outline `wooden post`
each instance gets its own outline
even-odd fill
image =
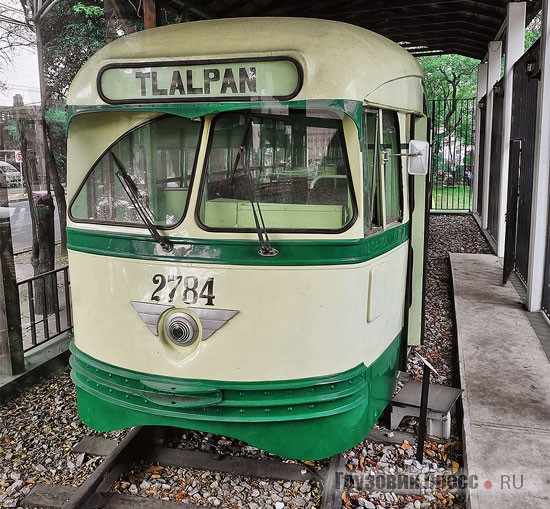
[[[144,0],[143,6],[144,18],[144,29],[149,29],[157,27],[156,0]]]
[[[6,187],[0,186],[0,205],[6,213],[0,215],[0,375],[14,375],[24,371],[24,359],[19,298],[16,280],[10,222],[8,192]]]
[[[135,13],[130,8],[130,4],[125,0],[104,0],[104,7],[106,27],[105,43],[110,43],[120,36],[117,32],[119,27],[122,29],[125,35],[136,32],[133,22]]]

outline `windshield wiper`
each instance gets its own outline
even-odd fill
[[[241,145],[238,152],[238,158],[243,161],[243,168],[248,180],[249,188],[247,193],[251,206],[257,233],[260,245],[260,250],[257,252],[262,256],[276,256],[279,251],[271,246],[269,238],[261,210],[261,208],[256,196],[255,182],[248,164],[248,158],[245,147]]]
[[[271,246],[266,227],[264,222],[259,203],[256,199],[250,199],[252,210],[254,217],[256,228],[257,233],[259,240],[261,248],[258,252],[261,256],[275,256],[278,254],[278,250]],[[255,211],[257,206],[257,212]]]
[[[158,230],[152,220],[153,216],[151,212],[141,201],[141,196],[136,184],[129,175],[113,151],[110,151],[110,155],[118,170],[116,174],[125,192],[134,206],[136,211],[147,228],[156,242],[161,245],[164,251],[171,252],[174,247],[170,240],[160,235]]]
[[[256,196],[254,179],[253,179],[249,165],[247,150],[247,140],[252,124],[252,119],[249,117],[243,136],[242,141],[233,162],[231,173],[231,183],[234,184],[235,176],[239,162],[241,162],[245,175],[248,177],[250,187],[247,193],[251,205],[258,237],[260,244],[260,250],[257,252],[262,256],[274,256],[278,254],[278,250],[271,246],[264,220],[262,215],[260,206]]]

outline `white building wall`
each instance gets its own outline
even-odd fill
[[[504,96],[501,153],[500,186],[498,198],[499,202],[498,211],[497,257],[504,257],[505,241],[507,197],[509,166],[509,159],[511,124],[512,108],[513,76],[513,67],[515,63],[522,55],[524,51],[524,41],[526,14],[526,2],[508,3],[508,12],[506,34],[504,84]]]
[[[550,160],[550,20],[550,0],[543,0],[542,33],[539,65],[541,70],[541,74],[539,86],[538,109],[536,129],[534,170],[533,181],[533,195],[531,213],[531,229],[529,267],[527,295],[528,299],[528,307],[530,311],[539,311],[541,307],[544,277],[544,269],[546,254],[546,234],[548,223],[548,207]]]

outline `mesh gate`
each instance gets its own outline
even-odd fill
[[[432,210],[470,211],[472,203],[472,178],[474,155],[474,145],[473,136],[476,106],[476,99],[437,99],[430,101],[430,116],[432,120],[432,170],[433,174],[432,185]]]

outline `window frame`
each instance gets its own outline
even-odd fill
[[[256,233],[256,228],[236,228],[218,227],[206,225],[200,218],[202,203],[202,198],[204,194],[208,173],[207,169],[209,158],[213,148],[213,140],[216,122],[223,116],[236,115],[245,115],[272,118],[280,114],[276,108],[272,113],[251,109],[232,110],[219,113],[212,117],[209,126],[208,139],[205,150],[203,167],[195,207],[195,223],[203,230],[208,232],[231,233]],[[324,228],[311,229],[299,228],[271,228],[266,224],[267,231],[271,233],[284,234],[340,234],[350,229],[357,222],[358,212],[357,199],[353,183],[353,177],[350,165],[344,129],[344,122],[343,118],[334,119],[337,124],[337,130],[343,157],[347,179],[349,196],[351,204],[351,215],[349,221],[340,228],[336,229]],[[287,114],[303,111],[307,113],[307,109],[299,108],[289,108]],[[325,111],[331,111],[328,107]]]
[[[398,111],[387,109],[381,109],[380,126],[381,153],[382,157],[380,157],[382,178],[384,190],[383,204],[384,228],[385,229],[392,225],[402,223],[404,218],[404,186],[402,156],[401,135],[401,126]],[[386,165],[394,160],[397,167],[397,184],[399,212],[395,219],[388,220],[388,202],[387,198],[388,188],[386,180]],[[395,121],[394,128],[395,126],[397,152],[394,155],[390,146],[390,157],[385,161],[382,153],[386,150],[383,138],[384,134],[384,114],[391,114]]]
[[[363,124],[363,138],[361,143],[362,157],[362,172],[363,192],[363,232],[365,237],[378,233],[384,229],[384,211],[382,199],[383,185],[381,172],[380,125],[381,121],[380,116],[382,110],[373,108],[363,108],[363,114],[362,118]],[[366,195],[365,182],[366,170],[365,165],[368,155],[369,146],[368,139],[368,129],[367,120],[370,114],[375,116],[375,133],[373,154],[374,158],[373,165],[373,174],[374,184],[372,187],[369,202],[372,206],[372,214],[369,210],[371,225],[368,231],[365,224],[367,217],[365,193]],[[379,219],[375,225],[372,220],[376,215]]]
[[[107,221],[87,218],[87,219],[75,217],[72,212],[75,202],[83,190],[92,174],[102,159],[108,155],[118,143],[131,134],[149,125],[171,118],[178,118],[185,119],[189,121],[197,121],[184,116],[175,114],[165,114],[141,123],[125,132],[107,147],[94,162],[83,178],[68,206],[68,216],[71,221],[75,223],[134,228],[138,228],[142,229],[146,227],[144,223],[140,221],[136,222],[112,221]],[[205,125],[205,121],[204,117],[200,117],[200,126],[197,135],[197,141],[195,155],[191,170],[188,174],[188,180],[190,184],[187,190],[187,198],[180,218],[172,224],[155,224],[155,228],[162,230],[172,230],[180,226],[187,216],[188,213],[197,170],[197,166]]]

